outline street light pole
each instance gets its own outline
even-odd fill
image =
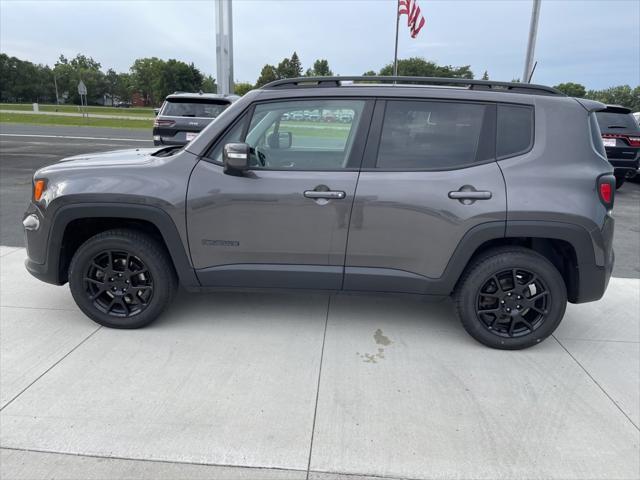
[[[216,45],[217,75],[218,93],[225,94],[233,94],[233,46],[232,15],[232,4],[231,0],[216,0]]]
[[[530,83],[533,71],[534,56],[540,8],[541,0],[533,0],[528,41],[527,50],[523,75],[521,81],[525,83]]]

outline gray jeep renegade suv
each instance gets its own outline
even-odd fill
[[[477,340],[494,348],[517,349],[532,346],[549,336],[561,322],[567,302],[580,303],[600,299],[607,286],[614,260],[612,248],[615,181],[603,147],[595,112],[605,108],[601,103],[568,97],[549,87],[473,80],[402,77],[326,77],[280,80],[250,92],[226,110],[186,147],[149,148],[72,157],[35,172],[33,198],[24,219],[28,252],[27,269],[40,279],[60,286],[68,281],[73,297],[83,312],[103,326],[132,329],[149,324],[168,306],[179,283],[188,290],[243,289],[285,289],[453,296],[464,328]],[[317,120],[296,121],[296,112],[319,112]],[[348,115],[351,122],[325,122],[323,118]]]

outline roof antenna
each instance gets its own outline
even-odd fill
[[[536,60],[531,71],[531,73],[528,79],[527,78],[527,83],[531,83],[531,81],[533,77],[538,62]]]

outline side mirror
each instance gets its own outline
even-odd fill
[[[244,143],[229,143],[224,145],[223,152],[224,173],[232,175],[238,175],[249,168],[250,148],[248,144]]]
[[[275,133],[270,134],[267,139],[267,143],[271,149],[287,149],[291,148],[292,144],[292,132],[280,132],[276,135]]]
[[[160,108],[154,108],[153,111],[154,111],[154,115],[157,116],[159,114]]]

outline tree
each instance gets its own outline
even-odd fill
[[[371,70],[368,71],[363,73],[363,76],[377,76],[377,73],[375,71]]]
[[[122,101],[131,101],[132,93],[132,86],[131,75],[127,73],[119,73],[116,84],[115,93],[116,98]]]
[[[49,66],[37,65],[30,62],[21,60],[16,57],[10,57],[5,54],[0,54],[0,101],[7,102],[23,102],[27,101],[31,102],[52,101],[55,99],[55,90],[53,82],[53,75]]]
[[[303,73],[303,68],[301,64],[300,60],[296,52],[294,51],[290,60],[290,64],[291,72],[293,75],[293,77],[301,77]]]
[[[118,85],[118,74],[114,70],[110,68],[107,72],[105,76],[105,83],[107,87],[107,91],[111,97],[112,106],[115,102],[115,98],[116,92]]]
[[[622,105],[635,111],[640,111],[640,85],[632,89],[629,85],[621,85],[602,90],[590,90],[585,94],[586,98],[596,100],[606,104]]]
[[[157,93],[156,80],[162,69],[164,62],[156,57],[136,59],[130,69],[132,86],[134,90],[142,95],[145,104],[150,105],[155,105]]]
[[[204,78],[202,74],[192,63],[190,64],[174,59],[170,59],[166,61],[158,64],[158,72],[153,82],[153,91],[154,105],[158,104],[168,95],[176,91],[195,92],[200,90],[202,86]]]
[[[332,71],[329,66],[327,59],[319,59],[314,62],[313,68],[308,69],[305,75],[308,76],[332,76],[334,75]]]
[[[299,59],[296,52],[294,51],[291,58],[285,58],[280,62],[276,68],[276,74],[278,79],[292,78],[301,77],[303,70]]]
[[[80,104],[80,96],[77,90],[78,83],[82,80],[88,89],[87,102],[93,103],[102,98],[107,88],[105,82],[104,73],[100,70],[101,64],[93,59],[82,54],[78,54],[73,59],[69,60],[63,55],[60,56],[53,69],[61,96],[67,98],[69,102],[76,104]]]
[[[262,69],[260,75],[257,80],[255,85],[257,89],[258,88],[268,83],[276,80],[279,78],[277,70],[273,65],[266,64]]]
[[[251,83],[245,82],[239,82],[234,84],[234,93],[241,96],[254,89],[254,87]]]
[[[489,80],[489,77],[488,72],[489,71],[485,70],[483,76],[482,75],[482,80]]]
[[[459,67],[449,66],[440,66],[433,62],[428,61],[420,57],[411,57],[411,58],[398,60],[398,75],[405,76],[440,77],[473,79],[473,73],[470,69],[469,65]],[[391,63],[383,67],[379,73],[382,76],[390,76],[393,72],[393,64]]]
[[[210,93],[217,93],[217,85],[214,78],[210,75],[208,75],[204,77],[201,88],[203,92]]]
[[[569,96],[581,98],[585,96],[586,90],[584,86],[577,83],[568,82],[559,84],[554,87]]]

